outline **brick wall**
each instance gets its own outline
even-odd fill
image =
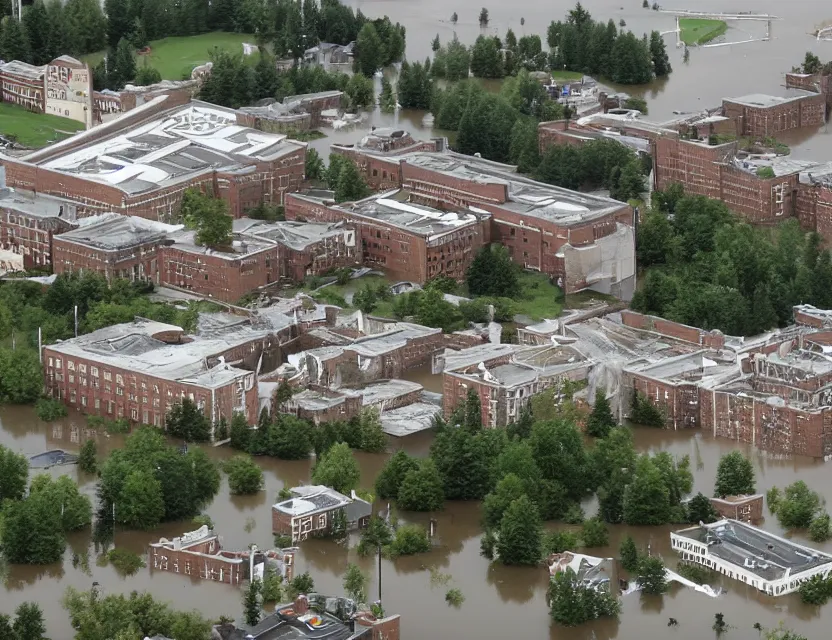
[[[150,375],[108,365],[103,365],[87,358],[69,357],[54,351],[48,345],[44,350],[44,370],[47,393],[84,414],[100,415],[112,419],[126,418],[132,422],[163,426],[166,414],[174,404],[186,396],[202,407],[206,415],[215,418],[225,417],[229,422],[240,403],[240,399],[235,380],[213,391],[194,385],[154,377]],[[257,391],[251,374],[251,384],[242,390],[242,402],[249,423],[255,423],[259,414]]]
[[[712,146],[670,137],[661,137],[654,140],[651,145],[652,154],[654,159],[654,183],[656,188],[664,190],[673,183],[679,183],[683,185],[687,194],[704,196],[719,199],[721,194],[719,167],[715,163],[732,154],[736,148],[735,142]]]
[[[804,96],[788,102],[768,107],[762,107],[750,106],[734,102],[729,99],[723,100],[723,114],[737,122],[737,128],[740,135],[756,137],[774,136],[782,132],[804,127],[819,126],[824,123],[825,118],[826,96],[818,94]]]
[[[677,323],[655,316],[646,315],[626,309],[621,311],[621,318],[624,325],[634,328],[653,332],[694,344],[701,345],[707,348],[718,350],[724,348],[724,335],[717,331],[709,332],[693,327]]]
[[[186,549],[171,549],[158,546],[150,545],[148,549],[148,563],[151,573],[156,570],[181,574],[233,585],[238,585],[246,579],[248,571],[247,563],[236,557],[224,557],[214,555],[221,549],[218,540],[214,538],[200,544],[190,546]]]
[[[718,513],[723,517],[751,523],[759,521],[763,518],[763,506],[764,498],[762,494],[753,495],[745,498],[724,499],[716,498],[710,498],[710,502]]]
[[[777,224],[794,215],[796,208],[796,196],[798,181],[798,173],[766,179],[733,166],[723,165],[718,167],[720,176],[721,194],[719,198],[731,209],[750,222],[756,224]]]
[[[175,245],[162,247],[160,251],[160,270],[162,283],[169,284],[206,296],[226,302],[235,302],[250,292],[277,281],[279,274],[279,259],[277,246],[272,247],[233,258],[212,251],[208,253],[192,252]]]
[[[676,384],[655,379],[636,373],[631,373],[627,375],[628,383],[625,387],[631,388],[645,396],[652,404],[663,411],[666,416],[666,426],[675,430],[689,428],[697,428],[701,427],[699,392],[696,384]]]
[[[12,209],[0,207],[0,248],[22,254],[25,268],[51,268],[53,263],[54,247],[54,235],[68,231],[74,227],[69,221],[57,217],[47,218],[26,215]]]
[[[56,235],[53,241],[53,272],[57,274],[66,273],[92,272],[99,273],[109,280],[117,277],[149,281],[160,284],[158,267],[159,261],[158,251],[164,240],[160,239],[152,242],[140,244],[129,248],[112,251],[104,250],[73,242]]]
[[[45,109],[44,81],[43,76],[38,80],[4,71],[0,71],[0,86],[2,86],[2,102],[14,104],[33,112],[44,113]]]

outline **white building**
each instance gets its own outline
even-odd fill
[[[724,519],[711,524],[697,526],[671,533],[671,546],[685,560],[699,564],[747,584],[769,595],[780,596],[797,591],[802,583],[816,575],[827,577],[832,569],[832,556],[785,539],[740,521]]]

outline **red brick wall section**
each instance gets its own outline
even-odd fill
[[[659,317],[646,315],[626,309],[621,311],[622,323],[626,326],[653,332],[694,344],[701,345],[708,348],[718,350],[724,347],[724,336],[719,332],[706,332],[697,328],[669,321]]]
[[[427,201],[450,203],[457,206],[466,206],[470,204],[503,203],[508,200],[507,186],[496,181],[492,183],[485,183],[448,176],[405,162],[401,166],[402,176],[402,186],[411,191],[416,195],[420,195]]]
[[[248,293],[274,282],[278,279],[279,271],[278,249],[275,247],[231,259],[217,255],[205,254],[187,251],[173,245],[160,248],[160,270],[162,283],[169,284],[226,302],[235,302]]]
[[[798,173],[767,179],[761,178],[752,173],[730,166],[720,166],[721,199],[731,209],[752,223],[759,224],[778,224],[787,218],[793,216],[797,207],[795,198],[798,182]]]
[[[661,137],[654,140],[652,144],[655,171],[653,178],[657,189],[665,189],[674,182],[682,184],[687,194],[702,195],[717,199],[721,197],[719,168],[715,162],[734,150],[737,143],[730,143],[713,146],[667,137]]]
[[[815,94],[770,107],[757,107],[744,105],[727,100],[723,100],[723,111],[724,115],[736,121],[738,129],[744,136],[762,137],[773,136],[782,132],[804,127],[820,126],[824,123],[825,114],[826,96]]]

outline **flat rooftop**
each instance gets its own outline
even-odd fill
[[[46,70],[46,66],[36,66],[16,60],[0,64],[0,73],[6,74],[10,74],[25,78],[29,80],[36,81],[42,79]]]
[[[748,524],[732,520],[722,520],[715,523],[691,528],[676,532],[680,536],[708,544],[709,554],[753,573],[762,579],[770,581],[782,579],[787,575],[796,576],[803,572],[832,562],[832,556],[816,550],[797,544]]]
[[[79,227],[58,236],[61,241],[66,241],[101,250],[110,251],[115,251],[153,242],[162,242],[169,233],[182,229],[182,225],[170,225],[134,216],[125,216],[120,214],[110,213],[83,218],[78,221]]]
[[[422,391],[423,387],[417,383],[405,380],[397,379],[389,379],[371,383],[361,389],[355,391],[362,396],[364,406],[379,404],[392,400],[404,395]]]
[[[651,363],[644,366],[636,366],[628,369],[650,377],[669,382],[679,383],[692,382],[699,382],[707,378],[721,375],[727,373],[739,373],[739,368],[735,359],[728,361],[711,352],[698,352],[669,358],[662,360],[655,364]]]
[[[605,197],[581,193],[528,179],[517,174],[515,167],[449,151],[441,152],[413,152],[397,157],[401,161],[451,177],[481,184],[501,184],[507,187],[507,201],[496,205],[516,213],[535,217],[567,226],[606,215],[628,205]]]
[[[816,94],[808,93],[804,93],[787,97],[781,97],[765,94],[755,93],[733,98],[724,98],[722,102],[729,102],[743,105],[748,107],[767,108],[775,107],[786,103],[791,102],[805,98]]]
[[[229,260],[236,260],[242,257],[275,247],[275,243],[263,240],[250,236],[238,234],[232,234],[232,242],[230,246],[219,249],[196,243],[196,231],[185,229],[168,234],[168,238],[173,241],[172,246],[185,252],[202,255],[218,257]]]
[[[228,171],[250,171],[254,162],[275,160],[299,149],[304,144],[291,141],[284,135],[268,133],[237,125],[235,110],[196,101],[162,113],[153,119],[133,126],[118,127],[120,118],[106,124],[114,133],[107,137],[58,155],[50,154],[42,161],[34,161],[40,166],[116,187],[128,194],[138,194],[175,184],[201,174],[221,169]],[[58,151],[61,146],[52,146],[51,151]],[[84,140],[75,136],[72,141]]]
[[[442,333],[441,329],[433,328],[411,323],[401,322],[392,323],[385,332],[358,338],[351,344],[344,347],[344,349],[356,352],[359,356],[374,357],[406,346],[408,341],[419,338]]]
[[[133,322],[109,326],[91,333],[47,346],[50,351],[69,357],[80,358],[128,371],[132,371],[168,380],[210,388],[219,388],[246,376],[253,376],[252,372],[221,363],[208,367],[208,359],[222,353],[250,339],[250,334],[238,331],[226,336],[209,337],[191,336],[192,342],[170,344],[153,337],[163,333],[184,333],[180,327],[136,317]]]
[[[336,207],[353,214],[381,221],[414,234],[430,238],[455,231],[462,227],[476,223],[479,218],[472,213],[464,211],[448,211],[408,202],[410,195],[406,190],[396,189],[350,204],[336,205]]]
[[[251,236],[283,245],[299,251],[303,250],[313,244],[329,238],[341,236],[348,232],[352,233],[354,238],[354,231],[346,229],[343,222],[328,224],[314,223],[295,221],[280,221],[270,222],[241,218],[233,221],[233,232]]]
[[[274,509],[293,516],[307,515],[322,511],[327,511],[338,507],[345,506],[351,502],[350,498],[328,487],[320,485],[299,486],[290,490],[294,497],[274,505]]]
[[[440,405],[424,402],[418,402],[402,407],[384,411],[381,415],[382,430],[391,436],[401,437],[429,429],[433,427],[433,419],[443,411]]]
[[[481,345],[459,350],[455,350],[446,348],[443,354],[444,362],[444,371],[452,371],[465,368],[496,358],[506,356],[510,356],[518,349],[518,345],[485,343]]]
[[[20,213],[27,216],[41,218],[61,218],[69,220],[74,220],[77,203],[66,199],[19,189],[0,189],[0,208]]]

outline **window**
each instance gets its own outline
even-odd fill
[[[148,411],[143,411],[143,423],[145,424],[149,424],[149,415]]]
[[[377,177],[378,175],[378,171],[377,169],[373,169],[372,171],[372,175],[373,177]]]
[[[93,366],[90,367],[90,372],[93,377],[98,377],[99,375],[99,371],[97,367]]]
[[[320,514],[318,517],[318,527],[319,529],[326,528],[327,524],[327,516],[325,512],[324,514]]]
[[[70,390],[70,402],[74,404],[76,401],[76,392],[73,388],[73,390]]]
[[[84,374],[86,374],[87,369],[86,364],[80,363],[79,363],[78,369],[79,373]]]
[[[56,358],[55,363],[55,367],[58,368],[62,368],[62,361],[60,358]]]
[[[116,374],[116,381],[117,385],[122,385],[124,384],[122,375],[120,374]]]
[[[84,408],[85,407],[87,406],[87,397],[85,396],[81,396],[81,404]]]
[[[128,397],[129,397],[129,400],[133,402],[137,402],[137,398],[136,394],[130,393]]]
[[[75,362],[73,361],[68,361],[67,366],[69,371],[75,371]]]
[[[148,397],[146,396],[142,396],[142,403],[144,404],[148,404]]]
[[[110,371],[105,371],[104,373],[104,377],[105,381],[111,381],[112,379],[112,375]]]
[[[94,401],[94,405],[96,410],[100,409],[100,399],[96,398]]]
[[[132,409],[131,410],[131,417],[134,421],[138,421],[138,409],[134,409],[136,408]]]
[[[69,381],[70,383],[74,383],[75,382],[75,378],[74,374],[69,374]]]
[[[147,389],[147,384],[144,382],[142,382],[141,385],[141,387],[143,391]]]
[[[516,235],[516,231],[513,227],[511,230],[510,228],[510,236],[513,237]]]
[[[123,387],[117,386],[116,389],[116,393],[118,396],[122,396],[124,395],[124,391]]]
[[[159,398],[154,397],[153,400],[153,407],[157,408],[160,406],[160,402]]]
[[[209,278],[208,274],[206,274],[208,273],[204,274],[204,280],[206,280],[206,282]]]
[[[54,366],[54,362],[52,357],[49,357],[48,359],[48,363],[49,367],[53,367]]]

